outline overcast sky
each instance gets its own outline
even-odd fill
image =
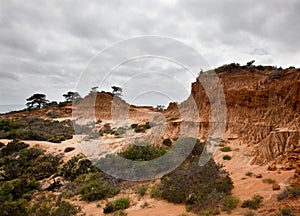
[[[286,67],[293,65],[299,68],[300,50],[300,0],[268,0],[264,1],[254,0],[243,1],[237,0],[225,1],[202,0],[124,1],[102,1],[50,0],[38,1],[0,0],[0,105],[25,104],[25,99],[36,92],[45,93],[50,100],[63,100],[61,95],[70,90],[77,90],[79,78],[96,54],[102,50],[124,40],[145,35],[158,35],[171,38],[182,42],[195,49],[207,62],[213,68],[227,63],[236,62],[243,64],[253,59],[257,60],[254,64],[265,64]],[[104,90],[109,90],[111,84],[120,85],[124,91],[124,98],[138,104],[159,104],[174,100],[181,100],[188,96],[190,84],[195,78],[176,63],[156,58],[137,59],[121,65],[111,74],[110,81],[103,85]],[[164,86],[166,92],[154,91],[155,86]],[[182,84],[182,89],[177,89],[178,79]],[[134,48],[145,49],[144,44]],[[178,78],[169,81],[166,76]],[[173,52],[181,52],[174,47]],[[205,67],[199,62],[199,68]],[[103,79],[104,74],[97,74]]]

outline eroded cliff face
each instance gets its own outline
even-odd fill
[[[254,146],[255,151],[251,152],[254,156],[253,164],[264,164],[274,160],[277,162],[287,162],[291,161],[291,157],[295,160],[300,161],[300,155],[295,155],[294,151],[300,148],[300,143],[300,69],[292,69],[279,70],[275,69],[267,70],[259,70],[254,67],[249,68],[240,68],[222,72],[217,74],[219,79],[225,96],[226,106],[226,125],[224,137],[230,139],[238,139],[244,144]],[[211,127],[214,123],[211,119],[211,104],[215,103],[214,98],[209,98],[206,91],[201,83],[205,83],[210,72],[200,75],[196,82],[192,83],[191,97],[195,100],[199,113],[199,120],[200,124],[199,137],[208,135]],[[174,104],[168,108],[167,113],[180,117],[180,112],[176,111]],[[209,88],[215,88],[213,81]],[[219,112],[224,112],[224,110],[219,110]]]

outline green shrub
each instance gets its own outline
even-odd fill
[[[46,197],[43,193],[42,195],[37,195],[37,196],[32,206],[28,207],[28,210],[29,214],[27,215],[49,216],[65,216],[63,215],[70,216],[75,216],[79,211],[80,213],[80,208],[74,205],[73,205],[66,201],[56,201],[57,197],[52,194],[47,195]]]
[[[119,210],[123,210],[128,208],[130,204],[130,199],[127,197],[122,197],[124,198],[119,198],[117,199],[112,202],[108,202],[104,208],[103,211],[105,214],[114,212]]]
[[[155,159],[162,156],[163,155],[167,152],[166,148],[162,147],[156,147],[149,144],[147,144],[142,146],[140,145],[131,145],[124,151],[118,154],[121,156],[127,159],[137,161],[147,161]]]
[[[286,207],[286,208],[281,209],[280,212],[280,216],[294,216],[295,214],[293,210],[289,208]]]
[[[154,184],[151,189],[150,193],[150,197],[153,198],[160,198],[162,197],[162,193],[163,191],[161,189],[160,184]]]
[[[146,129],[143,125],[139,125],[133,130],[137,133],[143,133],[147,130]]]
[[[93,165],[91,161],[86,158],[87,157],[80,155],[76,155],[78,156],[74,156],[69,160],[59,169],[58,174],[68,179],[73,180],[77,178],[79,176],[86,173],[92,173],[97,172],[97,168]]]
[[[290,187],[286,188],[283,192],[277,195],[277,200],[280,201],[289,197],[293,197],[294,198],[299,196],[300,194],[300,188],[299,186],[297,187]]]
[[[21,118],[23,119],[11,120],[5,120],[5,124],[1,126],[0,122],[0,128],[2,127],[3,130],[0,129],[0,138],[12,139],[33,140],[51,141],[56,142],[60,142],[67,139],[71,139],[73,137],[74,131],[72,123],[70,120],[62,121],[62,122],[50,120],[46,120],[38,118]]]
[[[139,194],[140,197],[142,197],[146,194],[148,187],[145,185],[141,186],[139,189],[138,187],[137,194]]]
[[[253,176],[253,172],[248,171],[245,175],[250,177]]]
[[[228,195],[224,197],[223,203],[222,210],[227,212],[228,213],[229,213],[234,209],[236,208],[239,202],[239,199],[231,195]]]
[[[231,147],[227,146],[225,146],[220,149],[222,152],[231,152],[232,151]]]
[[[170,147],[172,146],[172,140],[169,138],[167,138],[163,140],[163,145]]]
[[[129,215],[125,212],[121,210],[114,212],[113,216],[126,216]]]
[[[25,148],[28,148],[29,146],[30,145],[23,142],[21,142],[17,140],[14,140],[10,142],[0,150],[0,157],[2,157],[10,155],[14,153],[18,153],[21,150]]]
[[[231,160],[231,156],[229,155],[224,155],[223,158],[223,160]]]
[[[22,170],[22,174],[27,176],[31,176],[35,178],[36,180],[40,180],[49,177],[57,172],[59,166],[61,162],[59,158],[57,156],[49,155],[44,155],[42,156],[37,158],[36,160],[32,161],[31,160],[30,166],[27,167],[27,169]]]
[[[16,201],[21,198],[30,198],[33,190],[37,189],[39,185],[39,183],[34,180],[26,179],[15,179],[15,180],[3,182],[0,187],[0,203],[3,203],[7,201],[12,202],[12,201]]]
[[[170,202],[177,203],[185,203],[187,208],[198,213],[208,209],[214,209],[216,205],[220,204],[227,193],[228,195],[233,187],[233,183],[226,172],[227,171],[221,170],[221,166],[216,164],[213,159],[209,160],[206,164],[200,167],[199,165],[199,161],[204,145],[197,140],[193,139],[196,144],[191,154],[182,165],[170,173],[162,177],[160,184],[154,185],[151,191],[151,197],[162,198]],[[179,142],[183,142],[184,145],[190,139],[179,139],[176,145],[177,146]]]
[[[131,124],[131,128],[134,129],[138,127],[138,124],[134,123],[135,124]]]
[[[259,195],[255,195],[251,198],[253,199],[248,200],[244,200],[242,203],[241,207],[244,208],[257,209],[261,206],[261,203],[263,199],[263,197]]]
[[[277,182],[273,179],[267,178],[269,179],[263,179],[263,181],[262,179],[263,183],[273,184]]]
[[[76,193],[80,194],[83,200],[88,201],[92,201],[101,200],[115,195],[119,192],[119,188],[107,180],[104,180],[102,176],[98,173],[87,173],[89,174],[84,174],[78,177],[74,182],[75,187],[77,187],[76,192]]]
[[[65,153],[70,152],[76,149],[74,148],[76,147],[66,147],[64,151]]]
[[[27,208],[28,204],[28,202],[27,201],[23,199],[20,199],[16,201],[5,201],[5,202],[0,204],[0,212],[1,216],[27,216],[28,214]]]

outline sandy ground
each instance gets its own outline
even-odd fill
[[[252,158],[249,154],[249,148],[245,145],[240,145],[237,140],[232,140],[228,145],[234,151],[230,152],[221,152],[218,147],[214,155],[215,162],[225,165],[225,169],[229,172],[234,184],[233,194],[243,200],[251,198],[255,194],[261,194],[264,198],[264,207],[272,206],[276,201],[276,196],[285,189],[288,184],[288,179],[293,176],[294,171],[284,171],[279,168],[277,171],[268,171],[266,166],[250,165]],[[129,196],[131,200],[131,204],[130,208],[126,210],[129,216],[137,216],[141,215],[146,216],[176,216],[184,213],[187,214],[184,205],[177,205],[161,200],[152,199],[148,193],[143,198],[139,198],[134,191],[123,191],[116,197],[123,196]],[[64,161],[68,160],[73,156],[83,152],[80,146],[80,142],[84,137],[76,134],[72,139],[59,143],[53,143],[42,141],[24,141],[32,147],[39,147],[46,150],[46,153],[52,153],[54,154],[64,153]],[[74,199],[72,202],[77,205],[81,206],[82,210],[88,215],[103,215],[103,208],[107,201],[95,202],[88,203]],[[272,191],[272,184],[264,183],[263,180],[268,178],[273,179],[280,185],[281,189],[278,191]],[[250,210],[247,209],[238,208],[229,215],[243,215]],[[66,147],[75,147],[75,150],[68,153],[63,152]],[[228,161],[223,160],[222,157],[226,154],[231,155],[232,159]],[[245,175],[248,172],[252,172],[253,176],[250,177]],[[262,174],[262,178],[256,178],[255,174]],[[7,143],[10,141],[2,139],[0,142]],[[223,212],[219,215],[228,215]],[[194,215],[190,213],[187,215]]]
[[[232,140],[228,145],[234,151],[230,152],[221,152],[219,147],[214,156],[215,161],[225,165],[225,169],[229,172],[232,179],[234,183],[234,188],[232,192],[234,196],[239,197],[241,201],[246,199],[250,199],[254,194],[258,194],[264,197],[263,203],[264,207],[272,207],[276,201],[276,196],[284,190],[288,184],[288,179],[292,177],[294,173],[294,170],[288,171],[281,170],[279,165],[276,171],[267,171],[267,165],[262,166],[250,164],[253,158],[249,153],[251,149],[244,144],[240,145],[240,143],[236,140]],[[262,179],[272,179],[276,181],[276,183],[280,185],[281,189],[277,191],[273,191],[272,184],[264,183]],[[231,215],[242,215],[250,210],[246,209],[239,208],[233,211]],[[231,160],[223,160],[223,156],[227,154],[233,157]],[[253,176],[250,177],[245,175],[248,172],[252,172]],[[256,178],[255,175],[257,174],[261,174],[263,178]],[[220,215],[226,215],[225,213]]]

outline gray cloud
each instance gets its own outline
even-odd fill
[[[297,23],[300,19],[300,2],[296,0],[284,1],[276,0],[258,1],[218,0],[214,1],[208,0],[198,1],[194,0],[138,1],[125,2],[121,1],[85,1],[57,0],[39,1],[27,0],[26,4],[16,0],[8,1],[0,0],[0,73],[1,77],[0,86],[0,104],[25,104],[25,98],[36,92],[43,92],[52,100],[62,100],[61,95],[69,90],[74,90],[81,73],[93,56],[103,49],[119,41],[138,36],[147,35],[160,35],[174,38],[187,44],[199,52],[207,61],[212,68],[226,63],[237,62],[244,64],[250,60],[255,59],[257,64],[272,64],[285,67],[292,65],[299,66],[300,49],[300,27]],[[139,61],[122,65],[106,87],[106,91],[113,82],[121,83],[144,70],[153,71],[162,71],[183,82],[187,89],[192,79],[187,77],[183,69],[166,62],[150,61]],[[175,83],[169,82],[158,75],[151,78],[140,79],[132,91],[128,89],[128,98],[134,97],[133,93],[152,83],[168,87],[172,96]],[[166,45],[165,49],[180,56],[183,51]],[[148,44],[141,44],[135,49],[147,49]],[[177,92],[178,98],[185,98],[185,94]],[[99,62],[99,67],[105,68],[108,64]],[[187,60],[192,58],[187,54],[181,58]],[[123,50],[124,54],[133,50]],[[149,92],[148,99],[154,97]],[[94,77],[90,77],[91,85]],[[138,101],[146,101],[145,98]],[[199,65],[199,69],[204,65]]]

